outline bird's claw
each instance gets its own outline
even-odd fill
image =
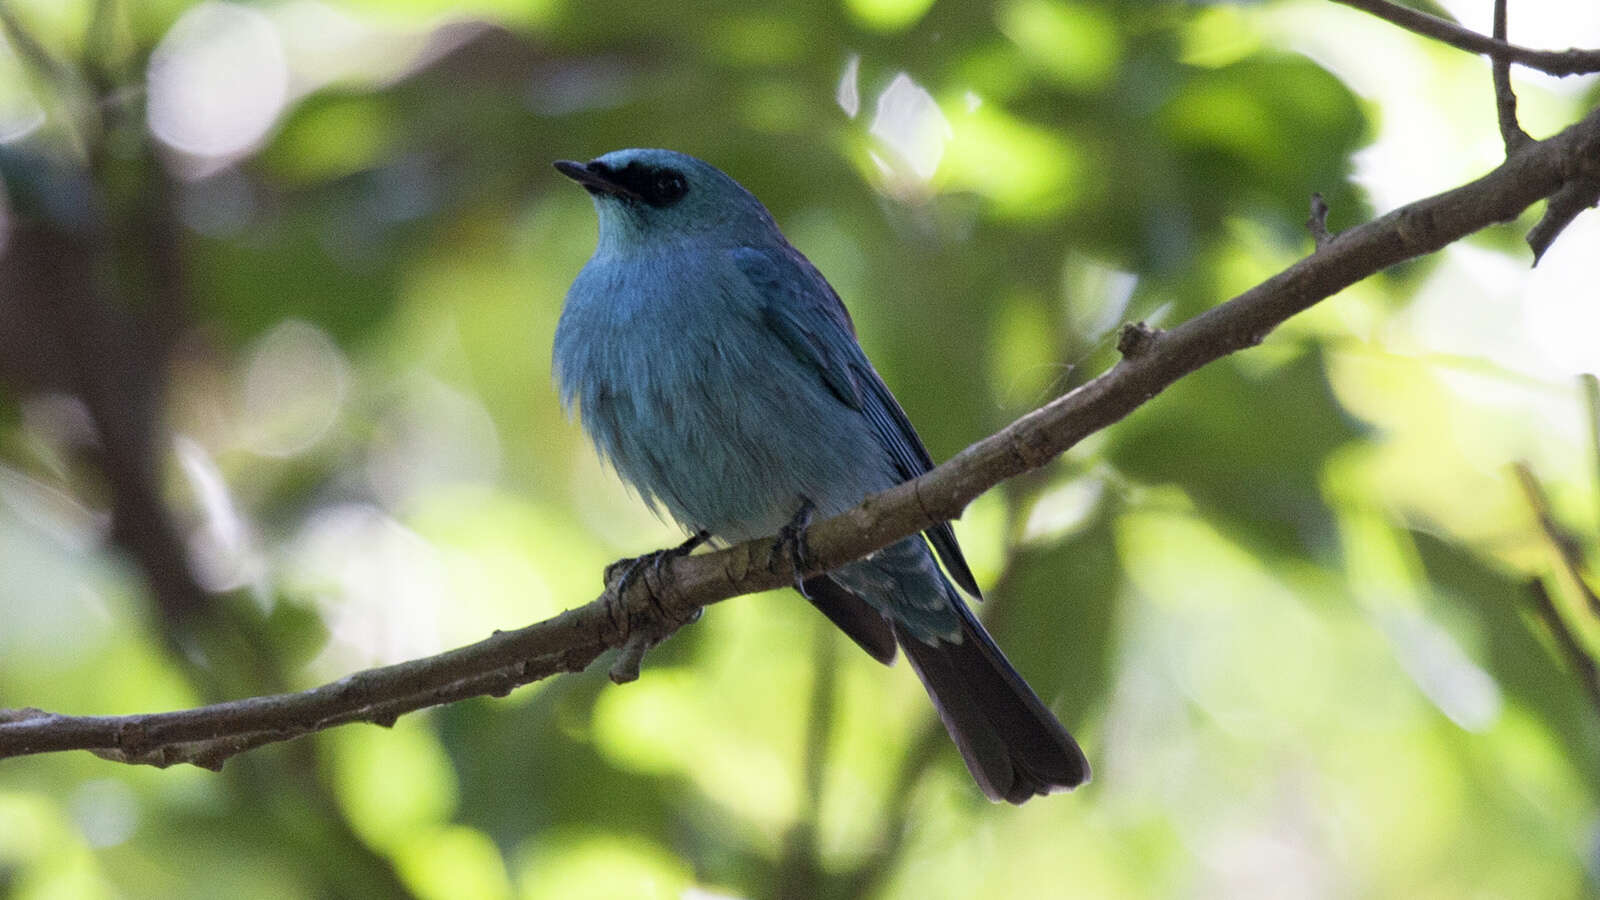
[[[810,595],[804,586],[804,572],[811,568],[812,562],[807,539],[807,531],[813,519],[815,507],[809,500],[802,499],[802,504],[788,524],[780,528],[772,549],[772,561],[774,565],[779,558],[786,558],[791,562],[793,573],[793,587],[804,597],[810,600]]]
[[[650,573],[659,579],[662,567],[669,560],[688,555],[711,537],[707,530],[700,530],[679,545],[654,551],[635,557],[621,559],[607,566],[603,576],[605,584],[610,585],[615,581],[614,597],[621,598],[642,573],[643,566],[648,564]]]
[[[619,684],[637,680],[644,653],[663,641],[679,628],[698,620],[704,609],[697,607],[685,614],[678,614],[665,609],[657,598],[648,578],[646,584],[651,590],[651,605],[656,611],[658,617],[635,628],[629,625],[621,601],[635,580],[647,570],[658,582],[662,566],[669,560],[687,555],[710,538],[709,531],[701,530],[676,547],[661,549],[641,556],[619,560],[606,567],[604,578],[611,591],[613,615],[619,617],[618,627],[625,629],[626,640],[609,673],[612,681]]]

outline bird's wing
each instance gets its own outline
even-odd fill
[[[833,393],[850,408],[862,411],[865,400],[861,375],[865,359],[854,338],[854,328],[847,311],[821,275],[793,248],[740,247],[732,251],[734,263],[760,296],[762,320],[802,362],[814,367]]]
[[[933,468],[932,459],[900,405],[878,375],[857,342],[849,314],[832,288],[810,262],[790,246],[761,248],[744,247],[733,250],[734,262],[763,298],[763,320],[801,361],[812,366],[839,400],[866,416],[904,481],[914,478]],[[949,523],[941,523],[925,532],[953,579],[974,597],[982,597]]]

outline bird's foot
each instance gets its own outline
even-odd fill
[[[607,566],[603,578],[606,585],[616,584],[613,594],[620,599],[637,579],[648,568],[650,574],[659,578],[662,566],[669,560],[688,555],[711,538],[709,531],[700,530],[676,547],[657,550],[640,556],[618,560]]]
[[[810,600],[810,595],[803,586],[804,572],[810,568],[812,563],[807,538],[807,530],[812,522],[815,506],[807,499],[802,498],[802,504],[788,524],[780,529],[773,545],[771,560],[775,564],[779,558],[785,558],[791,563],[793,572],[793,586],[804,597]]]
[[[637,679],[644,654],[683,626],[697,621],[703,611],[699,606],[686,615],[675,615],[664,608],[657,598],[650,578],[646,578],[646,586],[651,589],[651,604],[657,614],[654,621],[635,627],[630,624],[620,602],[634,581],[647,573],[659,582],[661,567],[669,560],[688,555],[710,538],[709,532],[701,529],[677,547],[658,550],[641,556],[619,560],[606,568],[604,582],[611,587],[611,596],[619,623],[627,635],[620,654],[611,667],[609,676],[614,683],[621,684]]]

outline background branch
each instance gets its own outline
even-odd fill
[[[1557,521],[1542,487],[1526,462],[1520,462],[1513,467],[1525,497],[1547,542],[1555,549],[1565,571],[1592,613],[1600,617],[1600,598],[1589,585],[1585,569],[1581,542]]]
[[[1589,432],[1592,457],[1591,461],[1595,467],[1595,486],[1600,489],[1600,379],[1592,373],[1585,373],[1579,376],[1580,387],[1584,395],[1585,409],[1585,417],[1589,426]],[[1600,529],[1600,514],[1595,519],[1596,526]]]
[[[1501,39],[1491,38],[1446,20],[1384,0],[1332,0],[1337,3],[1367,12],[1411,32],[1437,40],[1459,49],[1505,59],[1558,77],[1600,71],[1600,51],[1571,48],[1563,51],[1538,50],[1516,46]]]
[[[1087,436],[1123,418],[1184,375],[1237,350],[1256,345],[1287,318],[1394,264],[1433,252],[1474,231],[1512,218],[1577,175],[1600,176],[1600,115],[1600,108],[1556,136],[1523,146],[1491,173],[1456,189],[1413,203],[1341,233],[1272,278],[1165,333],[1130,325],[1140,339],[1121,341],[1126,356],[1110,370],[970,447],[922,477],[866,499],[859,507],[812,527],[808,537],[816,572],[833,568],[961,513],[974,498],[1007,478],[1044,465]],[[580,671],[606,650],[624,646],[632,634],[725,598],[793,583],[788,562],[769,539],[757,539],[721,551],[671,560],[661,579],[637,578],[622,598],[609,594],[554,618],[435,656],[361,672],[309,691],[251,698],[182,711],[147,715],[75,717],[30,710],[11,711],[0,728],[0,757],[76,749],[107,751],[112,758],[159,765],[186,762],[215,766],[239,750],[358,720],[388,725],[402,713],[483,694],[501,696],[520,685],[560,672]]]
[[[1548,627],[1561,653],[1572,667],[1595,709],[1600,712],[1600,667],[1584,648],[1568,624],[1542,581],[1536,578],[1530,580],[1528,585],[1538,616]]]
[[[1600,616],[1600,598],[1589,584],[1580,541],[1557,520],[1544,490],[1528,463],[1519,461],[1513,468],[1519,484],[1543,536],[1555,552],[1561,569],[1582,598],[1590,615]],[[1550,630],[1562,655],[1573,668],[1596,710],[1600,714],[1600,667],[1578,635],[1578,628],[1569,622],[1542,581],[1535,578],[1530,580],[1529,587],[1537,614]]]

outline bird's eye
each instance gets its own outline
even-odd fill
[[[670,169],[664,169],[657,172],[652,184],[652,191],[653,197],[659,205],[668,205],[680,199],[687,193],[688,187],[686,180],[681,173]]]

